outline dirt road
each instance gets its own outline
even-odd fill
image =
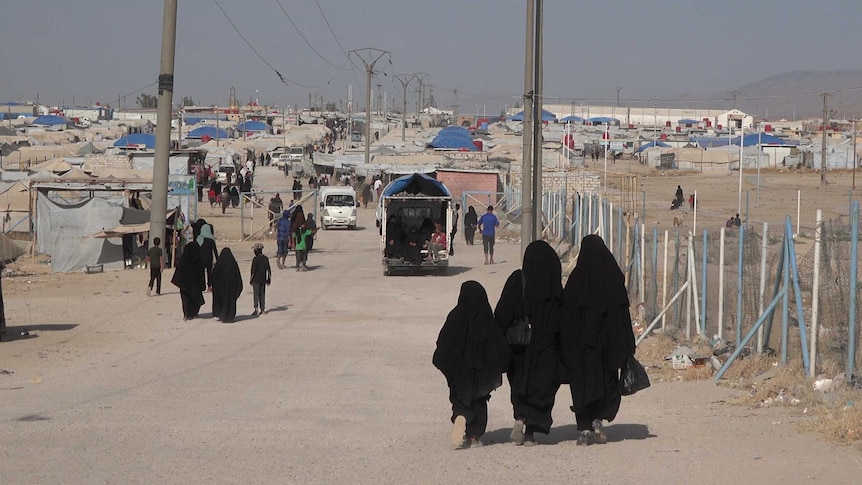
[[[526,448],[506,444],[511,415],[506,385],[493,395],[485,448],[455,451],[449,449],[450,413],[444,378],[430,363],[438,330],[456,301],[460,284],[472,278],[484,284],[494,305],[507,275],[517,267],[519,245],[498,243],[497,265],[484,266],[481,246],[457,245],[450,276],[385,277],[381,268],[373,209],[359,210],[360,229],[320,231],[309,261],[312,271],[276,270],[267,298],[271,313],[252,319],[251,290],[247,284],[239,303],[240,318],[232,325],[205,318],[183,323],[178,293],[166,280],[163,297],[146,297],[147,271],[12,278],[3,281],[10,331],[29,328],[33,336],[0,344],[0,386],[0,483],[479,483],[809,483],[859,483],[862,456],[857,449],[821,442],[816,435],[800,432],[795,424],[802,420],[796,409],[751,409],[724,403],[737,393],[708,382],[655,383],[653,387],[625,400],[617,420],[606,428],[611,443],[584,448],[575,446],[576,433],[567,387],[559,391],[551,435],[538,437],[541,446]],[[275,170],[260,169],[258,185],[282,190],[287,182]],[[226,243],[234,250],[246,280],[251,257],[251,243]],[[226,218],[215,221],[217,233],[230,233],[218,225],[239,224]],[[269,240],[265,252],[272,257],[276,245]]]

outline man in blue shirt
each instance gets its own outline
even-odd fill
[[[485,264],[494,264],[494,253],[495,231],[499,224],[499,219],[493,214],[494,207],[489,205],[485,214],[479,218],[477,225],[482,234],[483,246],[485,257]]]
[[[276,261],[278,269],[284,269],[285,265],[285,260],[289,251],[289,245],[292,208],[288,208],[282,212],[282,217],[276,222],[277,236],[277,256]]]

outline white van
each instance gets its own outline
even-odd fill
[[[321,226],[326,229],[332,226],[341,226],[350,229],[355,229],[357,225],[357,216],[356,203],[357,199],[355,190],[351,187],[347,186],[324,186],[319,189],[320,213]]]

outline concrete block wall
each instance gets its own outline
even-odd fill
[[[498,173],[492,173],[462,172],[454,171],[437,171],[437,179],[446,185],[456,199],[460,200],[464,191],[476,191],[496,193],[498,190]]]
[[[86,156],[83,165],[83,170],[97,174],[107,169],[131,169],[132,167],[131,159],[127,156],[123,155],[112,155],[99,154]]]

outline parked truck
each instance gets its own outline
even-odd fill
[[[438,274],[446,274],[449,264],[449,253],[448,248],[441,250],[432,258],[422,239],[418,247],[418,256],[407,247],[410,234],[423,230],[423,225],[427,226],[428,222],[442,224],[448,237],[454,222],[454,200],[448,188],[441,182],[425,174],[414,173],[394,180],[385,187],[378,203],[378,215],[381,239],[380,244],[384,274],[389,275],[399,271],[414,273],[422,271],[432,271]]]

